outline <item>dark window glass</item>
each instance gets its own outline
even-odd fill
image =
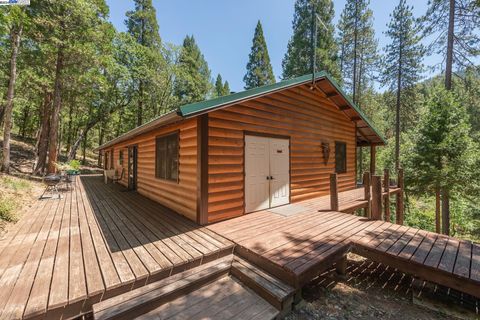
[[[346,143],[344,142],[335,142],[335,172],[338,173],[345,173],[347,170],[347,164],[346,155],[347,157],[346,150]]]
[[[123,160],[124,162],[123,157],[123,150],[120,150],[119,153],[119,163],[122,167],[123,165]]]
[[[178,133],[169,135],[156,138],[156,176],[157,178],[169,180],[178,182],[178,169],[179,147],[178,143],[179,139]]]
[[[114,150],[113,150],[109,153],[110,155],[110,169],[114,169]]]

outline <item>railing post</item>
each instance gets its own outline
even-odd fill
[[[369,218],[371,218],[371,177],[369,172],[365,172],[363,175],[364,196],[364,200],[366,200],[367,201],[367,205],[365,209],[365,216]]]
[[[375,220],[382,220],[382,189],[381,176],[374,175],[373,177],[372,175],[372,191],[371,212],[371,218]]]
[[[390,183],[389,171],[388,169],[384,169],[384,192],[386,192],[386,194],[384,206],[384,215],[385,221],[390,222],[390,191],[389,193]]]
[[[334,173],[330,175],[330,198],[331,210],[334,211],[338,211],[339,209],[338,189],[337,175],[338,174]]]
[[[398,174],[397,187],[401,189],[399,190],[401,191],[397,192],[396,199],[396,223],[402,225],[403,225],[404,221],[404,172],[402,168],[398,168]]]

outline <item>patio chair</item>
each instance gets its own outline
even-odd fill
[[[122,180],[124,175],[124,168],[122,168],[119,176],[117,171],[115,171],[115,173],[112,179],[113,183],[115,183]]]

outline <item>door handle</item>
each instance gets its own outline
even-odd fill
[[[274,180],[273,176],[268,177],[271,179],[269,180]]]
[[[270,176],[266,176],[266,179],[269,180],[270,180],[271,177]]]

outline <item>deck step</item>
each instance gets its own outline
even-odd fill
[[[232,263],[233,255],[224,257],[172,276],[103,301],[93,305],[93,315],[94,319],[130,319],[187,294],[211,282],[228,275]]]
[[[188,294],[171,301],[134,318],[135,320],[164,319],[217,319],[228,320],[226,319],[245,320],[267,320],[276,319],[280,312],[265,300],[260,297],[253,291],[242,284],[239,280],[232,276],[225,276]]]
[[[282,282],[282,281],[266,272],[260,268],[241,258],[242,257],[235,256],[232,265],[231,274],[236,277],[260,296],[266,300],[276,308],[283,313],[290,311],[295,292],[294,288]]]

